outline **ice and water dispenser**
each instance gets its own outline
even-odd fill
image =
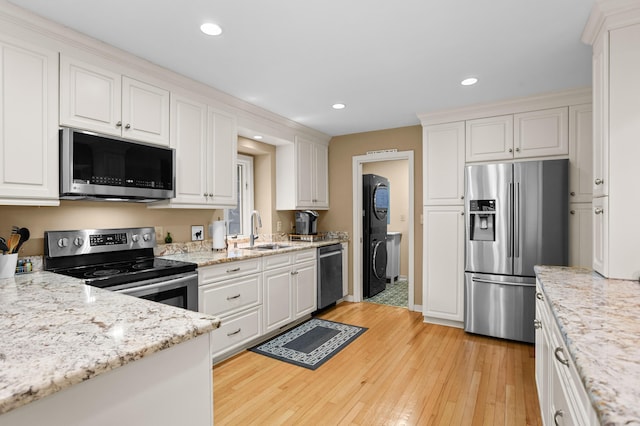
[[[496,213],[495,204],[496,200],[470,200],[469,209],[469,217],[470,221],[469,226],[469,239],[472,241],[495,241],[495,217]]]

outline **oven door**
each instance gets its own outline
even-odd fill
[[[147,281],[137,282],[133,287],[131,284],[126,288],[115,290],[116,292],[157,302],[194,311],[198,311],[198,277],[196,273],[184,273],[186,274],[175,275],[153,279]]]

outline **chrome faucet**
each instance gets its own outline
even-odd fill
[[[251,214],[251,231],[249,239],[250,247],[253,247],[254,245],[255,240],[258,239],[257,232],[257,227],[261,228],[262,227],[260,214],[257,210],[253,210]],[[257,217],[257,223],[254,222]],[[255,228],[255,232],[254,234],[254,230]]]

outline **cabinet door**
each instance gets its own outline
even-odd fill
[[[514,158],[522,158],[562,155],[568,155],[568,107],[559,108],[522,113],[514,115]]]
[[[122,91],[121,84],[122,80],[121,75],[84,62],[61,55],[60,60],[60,124],[77,128],[97,131],[97,132],[119,136],[121,135],[121,95]]]
[[[461,326],[464,318],[463,308],[464,234],[464,211],[463,207],[454,206],[444,207],[424,207],[424,247],[423,252],[424,276],[423,303],[425,316],[450,321],[454,321]]]
[[[313,194],[312,201],[315,208],[329,208],[328,181],[328,146],[317,144],[313,144],[313,172],[312,176],[313,180]]]
[[[548,334],[548,318],[545,314],[544,300],[536,299],[535,345],[535,376],[541,413],[543,420],[543,424],[549,424],[549,415],[551,393],[549,372],[550,364],[550,346]],[[537,288],[535,293],[542,295],[541,289]]]
[[[586,104],[569,107],[569,147],[570,169],[569,189],[570,193],[570,202],[586,202],[590,203],[592,198],[593,176],[592,170],[593,166],[593,135],[592,104]]]
[[[317,278],[316,261],[293,266],[294,279],[293,283],[294,313],[294,320],[315,311],[317,307]]]
[[[348,283],[348,275],[349,277],[348,264],[349,266],[348,259],[349,251],[348,247],[348,243],[344,242],[346,243],[342,243],[342,276],[343,284],[342,282],[343,293],[343,297],[345,297],[349,294]]]
[[[506,115],[466,121],[466,161],[471,162],[486,161],[505,160],[513,158],[513,144],[514,128],[513,115]]]
[[[606,31],[602,36],[593,46],[593,121],[593,169],[592,190],[594,198],[608,195],[609,173],[609,114],[609,45],[608,34]]]
[[[169,146],[169,91],[125,76],[122,80],[122,136],[131,139]]]
[[[609,215],[608,210],[608,197],[594,198],[592,211],[593,217],[593,269],[606,277],[609,277],[609,262],[608,258],[609,246],[609,226],[608,219]]]
[[[313,154],[314,144],[303,140],[301,138],[297,138],[295,147],[296,155],[296,165],[295,165],[297,184],[297,198],[296,202],[299,208],[309,207],[313,207],[314,203],[314,179]]]
[[[0,39],[0,204],[35,205],[58,205],[58,148],[57,103],[57,53],[43,49],[29,46],[13,40],[5,42]]]
[[[580,204],[570,203],[569,228],[569,265],[590,268],[592,264],[593,254],[592,244],[593,224],[593,212],[591,203],[578,203]]]
[[[173,96],[171,104],[171,145],[176,151],[176,197],[171,203],[198,204],[206,204],[206,158],[207,106],[180,96]]]
[[[277,329],[293,320],[291,292],[292,294],[292,282],[291,267],[290,267],[263,272],[263,283],[264,289],[263,293],[264,301],[263,307],[264,323],[264,329],[265,333]]]
[[[464,205],[464,188],[465,122],[459,122],[423,127],[423,150],[424,190],[423,199],[425,205]]]
[[[237,173],[236,169],[237,147],[237,124],[235,116],[209,107],[208,122],[208,151],[207,158],[209,166],[208,171],[208,202],[217,207],[234,207],[237,203]]]

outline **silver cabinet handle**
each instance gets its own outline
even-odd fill
[[[125,125],[125,129],[130,129],[131,127],[131,126],[129,123]]]
[[[576,211],[574,210],[570,210],[570,214],[573,215],[575,215]]]
[[[542,293],[538,292],[536,292],[536,298],[539,300],[544,301],[544,298]]]
[[[534,319],[534,328],[537,329],[541,329],[542,327],[542,322],[540,320],[536,319]]]
[[[557,347],[554,351],[555,358],[562,364],[568,367],[569,366],[569,362],[566,358],[562,347]],[[559,355],[562,354],[562,356]]]
[[[520,148],[519,147],[515,149],[516,152],[520,152]]]
[[[241,268],[239,267],[235,268],[226,270],[227,273],[237,272],[240,271]]]
[[[560,424],[558,420],[558,418],[562,418],[564,413],[563,412],[562,410],[557,410],[554,414],[553,418],[555,426],[559,426]]]
[[[300,273],[297,271],[291,271],[291,275],[296,275]]]
[[[512,147],[511,149],[510,147],[508,150],[509,153],[512,153],[513,151]]]
[[[116,127],[120,127],[122,126],[122,122],[120,121],[119,120],[116,124]]]
[[[571,196],[575,196],[577,194],[573,191],[571,192],[570,193]]]
[[[594,180],[595,185],[599,185],[603,184],[603,179],[597,178],[596,177],[595,182]]]
[[[464,211],[461,211],[460,215],[461,213],[461,216],[464,216],[465,212],[464,214]]]
[[[594,211],[594,213],[597,215],[605,213],[603,212],[605,211],[601,208],[596,208]]]
[[[241,332],[241,328],[238,329],[232,332],[227,333],[227,337],[229,337],[240,333]]]
[[[233,296],[229,296],[225,299],[229,301],[232,300],[240,298],[240,296],[242,295],[238,294]]]
[[[461,200],[465,199],[464,198],[464,195],[460,197]]]

